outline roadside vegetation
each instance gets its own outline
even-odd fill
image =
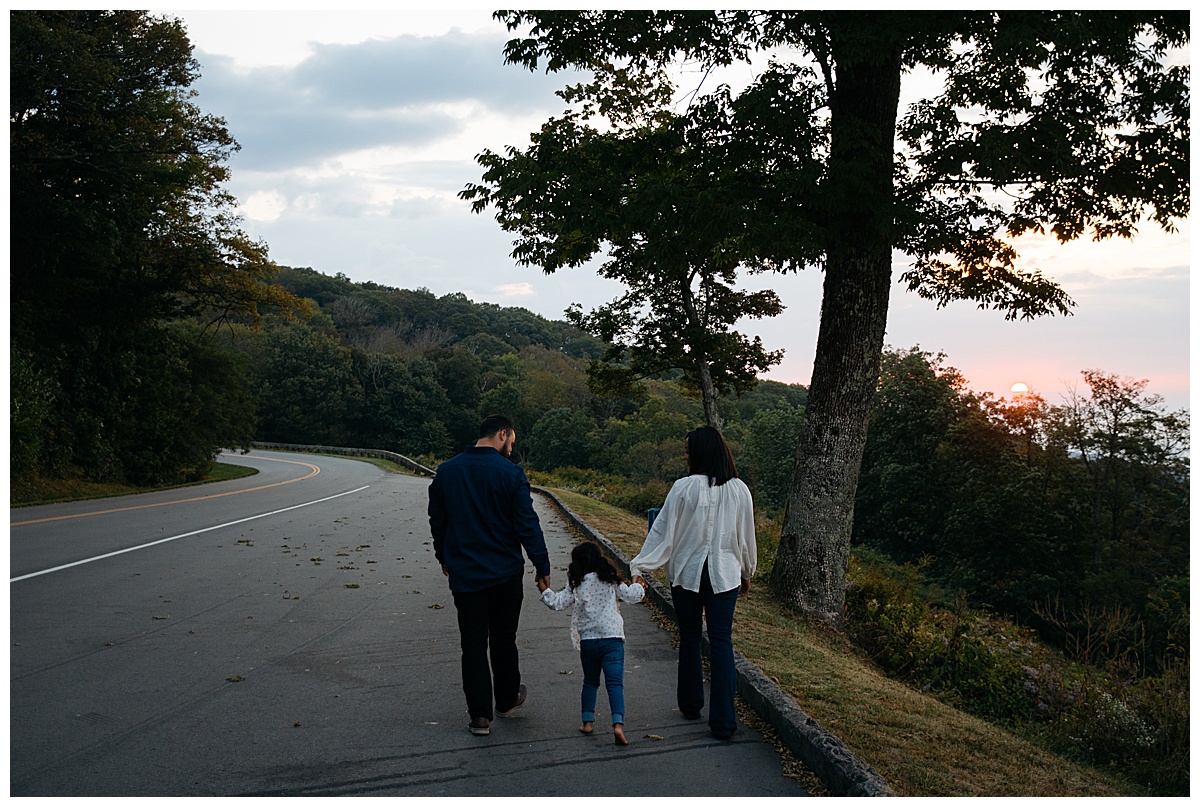
[[[77,478],[46,479],[40,478],[12,478],[10,490],[10,507],[19,507],[68,501],[86,500],[121,496],[177,488],[181,488],[251,476],[258,473],[256,469],[243,466],[214,462],[204,478],[193,482],[152,487],[140,487],[124,484],[98,482]]]
[[[1144,796],[1150,791],[1111,766],[1088,764],[1056,750],[1033,726],[1015,722],[1002,726],[974,715],[954,703],[956,699],[890,678],[864,649],[821,626],[813,624],[782,607],[761,582],[767,572],[761,566],[749,596],[739,602],[735,617],[735,645],[799,703],[801,708],[844,742],[854,754],[877,770],[900,796]],[[645,534],[645,519],[571,490],[552,488],[568,506],[630,556],[639,550]],[[760,553],[768,566],[773,550],[771,535],[779,527],[762,522]],[[858,585],[862,574],[852,567],[852,585]],[[1186,735],[1186,714],[1182,726]]]

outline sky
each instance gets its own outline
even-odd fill
[[[488,11],[447,5],[437,11],[310,11],[154,10],[184,20],[201,67],[196,101],[205,112],[221,116],[242,148],[230,160],[229,190],[239,200],[245,232],[266,242],[275,262],[399,288],[425,287],[439,296],[458,291],[475,301],[523,307],[550,319],[563,319],[563,310],[576,301],[588,309],[615,298],[621,289],[586,267],[545,275],[539,268],[519,265],[510,257],[513,242],[488,212],[475,215],[457,193],[482,178],[477,154],[529,145],[529,134],[565,107],[554,93],[570,81],[567,75],[536,73],[503,62],[502,46],[511,35]],[[945,364],[960,370],[973,390],[1011,399],[1012,384],[1023,383],[1055,405],[1073,388],[1085,389],[1079,372],[1088,368],[1144,380],[1170,409],[1190,407],[1190,222],[1184,221],[1173,235],[1147,223],[1135,239],[1059,244],[1051,237],[1027,237],[1016,242],[1023,262],[1057,281],[1077,304],[1072,316],[1013,322],[963,301],[941,309],[895,284],[885,342],[896,349],[914,348],[945,354]],[[777,318],[743,323],[743,331],[761,336],[767,349],[784,349],[786,358],[765,377],[788,383],[809,383],[817,338],[822,277],[818,269],[797,274],[750,276],[745,286],[776,289],[787,309]],[[919,76],[907,79],[902,104],[920,96],[928,87]],[[754,67],[738,67],[723,79],[748,83]],[[909,263],[898,252],[893,259],[896,280]]]

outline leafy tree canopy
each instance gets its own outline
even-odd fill
[[[203,113],[192,100],[198,67],[181,23],[131,11],[12,12],[11,16],[10,174],[13,230],[23,235],[13,243],[12,280],[16,325],[34,327],[39,338],[64,323],[112,328],[119,322],[153,322],[205,311],[220,321],[232,316],[258,317],[260,304],[288,304],[278,288],[261,282],[273,273],[263,244],[253,242],[238,229],[231,196],[221,187],[228,174],[224,162],[237,146],[220,119]]]
[[[1055,282],[1018,264],[1013,240],[1025,232],[1050,232],[1059,238],[1130,236],[1145,219],[1167,227],[1189,211],[1190,69],[1168,63],[1168,52],[1189,42],[1188,12],[1094,11],[669,11],[498,11],[510,29],[528,32],[505,46],[507,60],[534,69],[582,68],[593,79],[564,89],[562,98],[633,146],[663,138],[685,143],[684,181],[708,177],[732,203],[716,230],[742,263],[783,269],[820,265],[826,277],[812,382],[771,585],[785,601],[834,624],[841,622],[854,500],[886,325],[895,249],[913,261],[901,278],[910,289],[940,304],[964,298],[1013,318],[1068,313],[1073,303]],[[565,177],[545,183],[536,171],[521,193],[540,200],[517,212],[511,223],[547,234],[531,248],[570,260],[596,236],[557,225],[555,216],[571,202],[576,217],[595,208]],[[756,58],[768,63],[740,94],[722,86],[674,112],[670,69],[678,59],[713,68]],[[943,83],[940,93],[900,110],[901,83],[917,69],[927,69]],[[594,153],[622,172],[621,160],[647,149],[614,150],[600,137]],[[543,136],[570,130],[568,123],[550,122]],[[650,178],[669,174],[670,161]]]
[[[507,61],[554,71],[573,66],[593,71],[594,81],[566,89],[563,98],[584,102],[584,113],[605,115],[615,131],[642,145],[653,136],[705,146],[710,166],[724,165],[726,177],[709,172],[717,188],[758,192],[731,198],[760,237],[749,254],[782,267],[822,262],[831,239],[856,231],[844,222],[876,230],[914,260],[903,278],[911,290],[942,303],[965,298],[1022,318],[1069,310],[1070,300],[1040,272],[1018,268],[1010,238],[1029,232],[1051,232],[1063,242],[1086,234],[1131,236],[1144,217],[1168,229],[1189,211],[1190,67],[1164,64],[1166,53],[1189,42],[1187,12],[979,12],[529,11],[496,13],[513,30],[530,26],[529,36],[508,42]],[[895,59],[895,75],[927,67],[943,79],[942,94],[916,102],[897,121],[894,162],[890,143],[875,144],[880,158],[896,170],[884,188],[873,187],[869,172],[853,168],[872,143],[849,144],[856,152],[836,153],[830,123],[851,101],[844,89],[855,68]],[[677,58],[710,67],[753,59],[770,59],[753,84],[735,98],[726,86],[692,102],[682,116],[664,111],[675,94],[666,68]],[[587,244],[579,232],[548,257],[546,243],[530,245],[524,255],[570,263]],[[526,194],[567,193],[565,178],[547,189],[532,182]],[[594,146],[587,156],[599,164],[614,156],[615,148]],[[879,196],[872,220],[862,220],[863,196]],[[542,131],[570,130],[576,116],[570,113]],[[787,209],[787,222],[757,214]]]
[[[208,337],[204,332],[164,331],[172,320],[196,317],[212,326],[236,321],[256,323],[265,307],[290,308],[297,301],[268,280],[274,271],[263,246],[240,232],[231,197],[223,188],[226,158],[237,146],[220,119],[201,112],[189,88],[199,72],[181,23],[136,11],[13,11],[10,15],[10,226],[16,235],[11,247],[12,340],[34,388],[14,390],[14,400],[45,401],[44,388],[52,391],[48,416],[17,439],[39,451],[25,454],[23,469],[57,472],[72,468],[100,478],[151,481],[197,473],[222,445],[243,445],[253,430],[253,410],[245,408],[241,391],[215,403],[229,408],[205,418],[210,429],[171,427],[208,388],[193,370],[214,378],[229,370],[229,355],[195,342]],[[145,436],[151,458],[131,455],[128,447]]]

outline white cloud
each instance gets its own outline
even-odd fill
[[[267,10],[197,10],[156,12],[184,19],[190,38],[208,53],[231,57],[238,72],[246,73],[255,68],[270,66],[294,66],[310,56],[322,44],[354,44],[374,39],[383,39],[401,35],[440,36],[455,30],[471,33],[502,30],[501,24],[491,18],[491,12],[486,10],[445,8],[436,10],[393,9],[387,10],[305,10],[289,9]]]
[[[282,194],[274,190],[252,192],[240,205],[240,211],[248,220],[267,222],[275,221],[282,215],[289,205],[287,198]]]
[[[532,296],[536,294],[532,284],[528,282],[505,284],[495,287],[495,291],[501,294],[505,297],[513,297]]]
[[[1096,241],[1086,236],[1061,245],[1053,235],[1025,235],[1014,242],[1021,257],[1019,263],[1023,268],[1038,268],[1046,275],[1065,282],[1076,276],[1088,276],[1094,280],[1107,281],[1150,277],[1179,272],[1181,260],[1188,255],[1190,240],[1190,224],[1185,220],[1175,233],[1167,233],[1154,223],[1144,224],[1134,239],[1112,238]]]

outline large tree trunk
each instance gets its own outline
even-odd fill
[[[773,590],[786,604],[836,626],[841,626],[854,503],[870,406],[877,385],[891,283],[893,150],[900,81],[900,58],[882,42],[877,49],[856,45],[870,62],[851,63],[839,57],[837,35],[832,40],[837,77],[831,100],[831,144],[829,186],[829,232],[820,328],[812,381],[785,512],[783,528],[770,580]]]

